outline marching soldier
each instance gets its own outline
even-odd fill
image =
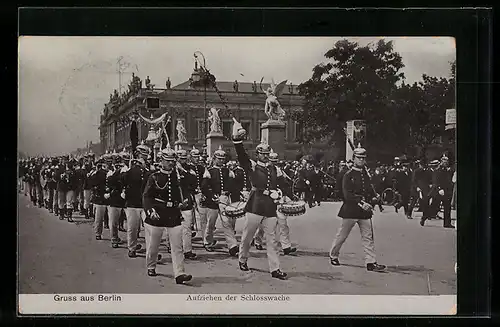
[[[412,199],[410,205],[408,209],[409,214],[408,218],[412,219],[413,210],[417,203],[419,203],[419,211],[422,211],[424,216],[428,214],[429,189],[429,185],[431,184],[430,176],[427,170],[423,166],[420,160],[416,160],[415,163],[417,167],[412,174]]]
[[[371,220],[373,213],[373,207],[368,202],[377,202],[377,195],[371,187],[369,177],[365,169],[366,150],[359,147],[354,150],[353,156],[354,158],[354,165],[344,176],[342,180],[344,200],[339,212],[338,216],[342,218],[342,224],[333,243],[329,254],[330,258],[330,263],[334,266],[339,266],[340,264],[338,257],[342,246],[349,235],[354,225],[358,224],[361,234],[362,242],[365,254],[365,262],[368,271],[383,271],[386,267],[377,263],[376,259],[373,234],[373,228]]]
[[[207,208],[207,220],[200,216],[200,221],[202,230],[206,228],[204,241],[205,249],[211,253],[215,244],[213,236],[217,218],[220,214],[224,234],[230,255],[236,257],[238,253],[238,246],[235,234],[235,228],[236,218],[227,217],[224,213],[224,206],[231,203],[230,197],[234,181],[234,173],[224,166],[226,159],[226,152],[220,148],[214,152],[213,159],[213,163],[212,167],[205,169],[202,184],[202,192],[205,199],[204,204]]]
[[[93,211],[90,203],[91,193],[91,186],[89,182],[89,176],[93,169],[93,158],[89,155],[82,168],[83,179],[83,183],[82,187],[83,191],[83,213],[86,219],[93,217]]]
[[[196,175],[196,186],[194,191],[195,203],[195,215],[201,222],[200,217],[203,215],[206,222],[207,208],[203,207],[201,199],[202,198],[201,187],[201,183],[205,169],[205,167],[200,159],[200,151],[193,146],[193,148],[190,152],[190,163]],[[193,220],[193,228],[192,237],[196,237],[196,232],[193,230],[199,226],[195,225]],[[201,228],[202,238],[202,242],[205,238],[205,230]]]
[[[161,151],[159,155],[162,162],[162,166],[159,171],[152,173],[149,177],[143,195],[143,199],[144,209],[146,213],[145,225],[146,241],[146,260],[148,276],[157,276],[156,270],[155,270],[158,258],[159,247],[164,229],[166,228],[171,249],[173,270],[175,278],[177,284],[181,284],[192,279],[192,276],[185,274],[184,265],[184,258],[182,246],[182,216],[181,211],[189,200],[186,196],[189,192],[188,180],[185,175],[176,168],[176,163],[175,152],[168,147]]]
[[[243,136],[246,132],[241,126],[241,124],[235,122],[233,126],[233,140],[239,164],[244,168],[251,177],[252,187],[245,209],[246,212],[245,223],[239,251],[239,268],[243,271],[250,271],[247,263],[249,256],[249,252],[251,241],[257,229],[262,223],[266,239],[267,254],[270,271],[273,278],[286,279],[287,275],[280,270],[280,264],[276,238],[277,216],[277,202],[279,202],[279,195],[278,188],[283,181],[283,177],[280,170],[269,164],[269,154],[271,150],[270,146],[265,143],[259,144],[256,148],[257,162],[250,159],[242,143]]]
[[[339,170],[336,177],[336,183],[337,197],[338,199],[343,200],[342,182],[343,178],[343,177],[348,170],[348,169],[345,162],[344,161],[340,161],[339,166]]]
[[[60,177],[58,181],[58,196],[59,218],[61,220],[65,220],[63,219],[68,218],[68,222],[72,222],[71,215],[68,215],[67,200],[72,200],[72,195],[70,192],[70,181],[72,173],[69,165],[68,159],[64,158],[63,160],[62,169]]]
[[[106,176],[106,192],[105,197],[107,201],[108,205],[107,207],[112,246],[113,248],[117,248],[121,242],[121,240],[118,235],[118,228],[120,215],[125,206],[125,201],[122,197],[122,192],[123,188],[121,175],[122,173],[122,159],[119,154],[113,153],[112,158],[113,158],[113,162]]]
[[[436,169],[432,171],[432,184],[430,193],[431,201],[429,206],[430,216],[431,217],[437,216],[442,203],[444,211],[443,227],[448,228],[455,228],[451,222],[451,200],[453,187],[452,180],[453,172],[448,165],[448,157],[443,156],[439,165]],[[427,217],[422,217],[420,224],[423,226]]]
[[[73,222],[72,218],[73,210],[76,209],[75,207],[77,196],[77,189],[79,181],[79,178],[76,172],[77,164],[76,160],[70,160],[68,164],[66,173],[68,177],[67,179],[68,183],[67,185],[66,200],[66,214],[69,222]]]
[[[182,232],[182,239],[184,255],[185,259],[196,259],[196,254],[192,250],[192,230],[194,210],[195,198],[194,198],[198,184],[199,175],[196,174],[195,167],[188,164],[188,156],[187,151],[183,149],[179,149],[177,152],[178,162],[178,169],[181,170],[185,177],[189,192],[185,195],[189,198],[188,205],[184,206],[182,211],[181,211],[183,219],[182,224],[183,227]]]
[[[137,242],[139,234],[143,210],[142,196],[147,181],[149,177],[150,171],[146,164],[150,151],[148,147],[142,144],[136,147],[136,153],[139,158],[131,160],[131,165],[130,169],[124,169],[123,178],[123,189],[122,196],[125,200],[125,211],[127,219],[127,239],[128,255],[131,259],[137,257],[136,251],[141,250],[141,245]]]
[[[290,239],[289,231],[289,227],[287,223],[287,217],[277,209],[277,227],[276,231],[277,233],[276,237],[278,241],[281,245],[284,255],[288,255],[297,251],[297,248],[292,246]],[[289,200],[293,197],[291,189],[291,185],[289,185],[289,180],[285,179],[280,184],[281,190],[285,198]],[[269,155],[269,162],[271,166],[275,166],[279,175],[286,176],[282,170],[277,165],[279,159],[279,155],[271,150],[271,152]]]
[[[89,176],[89,183],[92,190],[91,201],[94,207],[95,212],[94,229],[95,236],[96,240],[101,240],[102,238],[103,223],[106,215],[107,200],[105,196],[106,192],[106,181],[108,170],[108,162],[107,162],[109,155],[104,155],[97,161],[96,166]]]

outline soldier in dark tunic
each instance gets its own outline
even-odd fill
[[[185,274],[184,265],[184,258],[182,246],[182,217],[181,210],[189,203],[189,198],[186,196],[189,192],[189,182],[185,174],[175,167],[176,163],[175,152],[168,147],[161,151],[159,155],[162,161],[162,166],[160,170],[151,174],[149,177],[143,193],[143,203],[146,214],[145,223],[146,247],[146,263],[148,276],[156,276],[156,266],[158,258],[159,247],[163,232],[166,228],[170,244],[172,259],[172,263],[175,279],[177,284],[181,284],[192,279],[192,276]]]
[[[353,228],[357,223],[360,229],[362,242],[365,254],[365,262],[368,271],[384,271],[385,265],[379,265],[376,261],[372,223],[371,218],[373,214],[373,207],[370,203],[378,202],[377,195],[371,186],[369,177],[365,169],[366,150],[359,147],[353,151],[354,165],[344,176],[342,180],[344,201],[337,216],[342,217],[342,224],[333,243],[329,254],[330,258],[330,263],[335,266],[341,265],[338,258],[342,246]]]
[[[177,167],[184,175],[186,179],[186,184],[188,187],[188,193],[185,195],[188,199],[188,204],[184,206],[181,212],[183,218],[182,225],[183,226],[182,233],[182,238],[184,257],[187,259],[195,259],[197,254],[193,253],[192,244],[192,232],[195,198],[194,198],[198,184],[197,174],[194,167],[188,163],[188,156],[187,151],[183,149],[179,149],[177,152],[177,156],[178,160]]]
[[[262,225],[265,233],[268,262],[272,278],[286,279],[287,275],[280,270],[280,266],[278,250],[278,246],[276,238],[277,218],[277,204],[280,202],[278,188],[285,183],[281,170],[277,170],[275,166],[269,164],[269,155],[271,151],[271,147],[265,143],[259,144],[256,148],[257,162],[250,159],[242,143],[241,124],[233,124],[233,141],[240,166],[244,168],[251,177],[252,187],[245,209],[246,213],[245,220],[239,253],[239,266],[242,271],[248,271],[250,270],[247,264],[251,242],[259,225]]]
[[[336,176],[336,183],[337,199],[342,200],[343,200],[342,182],[343,178],[343,177],[348,170],[348,169],[344,161],[340,161],[339,168],[339,170]]]
[[[196,187],[194,191],[195,203],[194,211],[196,223],[200,222],[200,216],[204,216],[206,222],[207,208],[203,207],[201,199],[202,198],[201,187],[201,183],[205,169],[205,167],[200,159],[200,151],[193,146],[193,149],[190,151],[189,162],[195,172],[196,176]],[[201,231],[202,242],[205,236],[205,231],[201,227],[197,225],[195,227],[195,221],[193,221],[192,232],[192,237],[193,239],[196,235],[195,229]]]
[[[141,245],[137,242],[139,234],[142,216],[144,213],[142,200],[142,196],[145,186],[150,174],[149,167],[145,164],[150,151],[148,147],[144,145],[140,145],[136,147],[137,158],[131,160],[131,165],[130,169],[126,169],[122,174],[123,182],[123,191],[122,193],[125,200],[125,211],[127,219],[127,238],[128,256],[133,259],[137,256],[136,251],[141,250]]]
[[[447,157],[443,156],[439,165],[436,169],[432,171],[432,185],[430,193],[430,199],[431,197],[429,208],[430,213],[429,216],[432,217],[437,216],[441,204],[443,205],[444,215],[443,227],[448,228],[455,228],[451,222],[451,201],[453,189],[453,185],[452,180],[453,172],[449,166]],[[428,217],[422,217],[420,223],[422,227]]]
[[[117,249],[121,241],[118,235],[119,218],[125,206],[125,200],[122,196],[123,185],[121,176],[122,172],[122,159],[118,154],[114,153],[113,156],[113,164],[107,174],[106,185],[106,192],[105,196],[108,205],[107,207],[112,247]]]
[[[419,211],[422,211],[424,215],[428,214],[429,191],[430,191],[429,185],[431,184],[431,180],[429,172],[424,168],[421,161],[418,159],[415,163],[417,167],[412,174],[412,180],[411,185],[412,198],[408,210],[409,214],[408,218],[412,219],[413,210],[418,202]]]
[[[206,251],[213,251],[213,246],[215,245],[213,236],[215,229],[217,217],[221,216],[222,227],[229,253],[233,257],[237,256],[238,250],[238,244],[236,239],[235,230],[236,219],[225,215],[224,208],[231,203],[231,193],[234,187],[234,173],[224,166],[227,159],[225,151],[220,148],[213,153],[213,165],[205,170],[202,183],[202,192],[204,196],[204,205],[207,209],[207,221],[200,217],[201,228],[205,230],[205,236],[204,243]]]
[[[108,201],[105,196],[106,192],[106,181],[108,170],[108,154],[104,155],[97,161],[96,166],[90,173],[88,179],[88,183],[92,190],[91,201],[94,207],[95,214],[94,227],[94,232],[97,241],[102,239],[103,224],[105,217],[106,213],[106,209]]]

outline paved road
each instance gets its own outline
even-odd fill
[[[392,208],[387,207],[384,213],[376,213],[374,217],[375,243],[379,263],[389,265],[386,273],[367,272],[364,266],[359,230],[354,229],[342,250],[340,259],[343,265],[339,267],[330,266],[327,253],[341,221],[335,216],[341,203],[326,203],[308,210],[306,215],[289,219],[292,241],[299,249],[294,256],[281,256],[282,270],[288,273],[289,279],[285,281],[273,279],[268,272],[265,251],[254,250],[248,264],[253,272],[243,272],[238,269],[237,259],[229,258],[225,249],[220,248],[217,252],[209,253],[203,250],[197,238],[194,251],[199,255],[196,261],[187,261],[186,270],[194,276],[189,285],[176,285],[173,279],[170,257],[162,245],[163,263],[157,267],[158,277],[147,277],[144,256],[132,259],[128,258],[126,248],[113,249],[109,241],[109,231],[105,230],[102,241],[95,241],[90,222],[78,216],[74,223],[60,220],[45,209],[33,207],[25,196],[19,195],[19,281],[20,293],[226,293],[341,294],[422,295],[456,294],[456,276],[453,269],[456,259],[456,230],[442,228],[442,220],[430,220],[424,228],[419,225],[419,219],[407,220],[402,213],[396,214]],[[236,225],[237,234],[241,236],[242,222],[241,218]],[[222,233],[218,229],[216,237],[224,243]],[[120,232],[120,238],[125,239],[125,233]],[[145,243],[142,231],[140,242]]]

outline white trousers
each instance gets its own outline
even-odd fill
[[[236,219],[227,217],[224,213],[224,209],[225,205],[230,203],[228,196],[221,196],[220,201],[219,209],[202,208],[205,210],[204,211],[203,215],[200,211],[200,228],[202,231],[203,241],[205,245],[211,244],[214,239],[214,232],[216,228],[216,221],[220,213],[221,219],[222,227],[228,249],[230,249],[238,245],[235,232]]]
[[[107,206],[106,205],[94,204],[95,212],[94,231],[96,236],[102,236],[104,217],[105,219],[106,210]]]
[[[239,252],[239,261],[246,263],[249,257],[250,244],[257,229],[261,224],[263,229],[266,241],[267,254],[270,272],[280,269],[278,249],[278,244],[276,237],[277,217],[266,217],[250,213],[246,213],[245,218],[242,237]]]
[[[182,249],[182,225],[174,227],[157,227],[144,223],[145,230],[146,252],[146,264],[148,269],[152,269],[156,268],[157,262],[157,257],[159,253],[159,248],[164,229],[166,229],[171,249],[171,254],[174,277],[178,277],[180,275],[185,273],[184,266],[184,255]]]
[[[338,231],[335,239],[332,244],[330,252],[330,258],[334,259],[338,259],[340,250],[350,233],[354,225],[358,224],[360,230],[362,243],[365,255],[365,263],[375,263],[376,259],[374,243],[372,230],[371,219],[342,219],[342,223]]]
[[[290,239],[290,232],[289,227],[287,223],[287,216],[283,215],[279,210],[277,213],[277,223],[276,236],[277,240],[281,245],[282,249],[286,249],[292,246]],[[263,245],[264,231],[262,225],[260,225],[257,230],[254,239],[256,245]]]
[[[182,239],[183,249],[184,253],[191,252],[192,252],[192,241],[191,226],[193,219],[193,215],[192,217],[193,211],[191,210],[181,211],[183,219],[182,224]]]
[[[138,240],[138,234],[141,222],[141,215],[144,209],[140,208],[126,208],[125,211],[127,219],[127,246],[130,252],[136,249],[138,243],[137,238]]]
[[[111,238],[112,242],[117,242],[119,238],[118,236],[118,232],[119,218],[123,209],[123,208],[108,206],[109,227],[111,235]]]

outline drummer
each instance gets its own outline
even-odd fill
[[[238,253],[238,246],[235,233],[235,228],[236,218],[228,217],[224,214],[224,209],[230,202],[231,189],[234,183],[234,173],[224,166],[227,156],[225,151],[221,147],[213,153],[213,165],[209,168],[205,169],[201,186],[202,192],[205,198],[204,205],[207,209],[207,214],[205,218],[200,216],[201,229],[205,229],[204,247],[208,252],[213,252],[216,242],[214,239],[214,233],[217,219],[220,213],[224,233],[230,256],[236,257]]]
[[[284,255],[288,255],[297,251],[297,247],[292,247],[292,243],[290,242],[289,227],[287,223],[287,217],[277,209],[277,230],[276,228],[278,242],[280,242]],[[293,198],[292,194],[291,185],[288,183],[283,183],[281,190],[283,193],[285,203]],[[278,172],[283,173],[277,165],[279,160],[279,155],[271,150],[269,157],[269,162],[271,166],[275,166]]]
[[[233,141],[239,163],[251,177],[253,187],[252,187],[247,204],[245,208],[246,212],[245,222],[240,246],[239,259],[239,268],[243,271],[250,271],[247,262],[249,255],[250,243],[259,225],[263,224],[267,246],[267,254],[270,271],[273,278],[284,280],[288,276],[280,270],[280,265],[275,232],[277,225],[277,202],[279,202],[279,193],[277,190],[280,182],[284,179],[280,171],[273,166],[269,165],[269,155],[271,148],[267,143],[261,143],[256,148],[257,162],[250,159],[242,143],[243,138],[246,132],[239,123],[235,122],[233,126]]]

